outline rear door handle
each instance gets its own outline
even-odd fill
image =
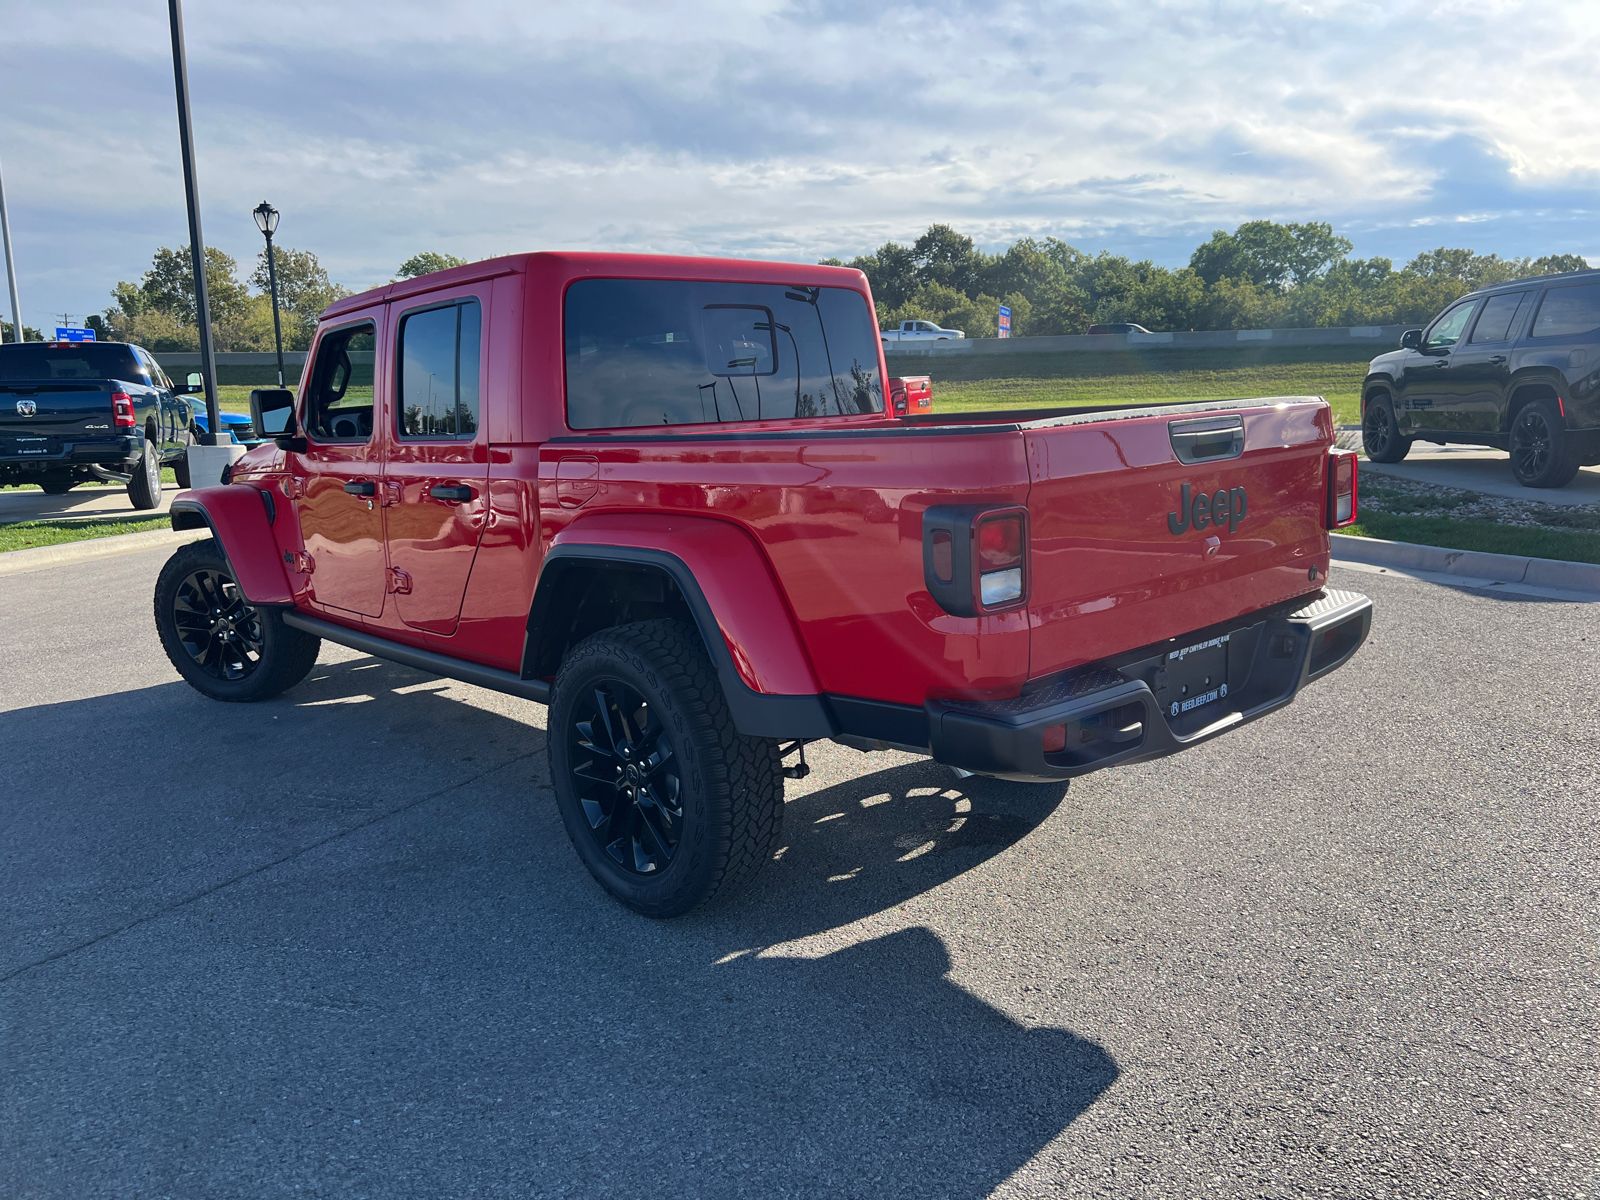
[[[1503,354],[1497,354],[1489,357],[1488,362],[1495,364],[1501,364],[1507,361],[1507,356]]]
[[[1449,361],[1442,359],[1435,362],[1433,365],[1435,369],[1446,368],[1449,366]]]
[[[450,485],[441,485],[430,488],[429,494],[431,498],[444,501],[465,502],[472,500],[475,494],[472,488],[468,486]]]
[[[348,494],[365,497],[375,496],[376,486],[372,481],[351,481],[343,484],[343,491]]]

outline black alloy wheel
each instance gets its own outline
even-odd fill
[[[1363,448],[1369,459],[1375,462],[1386,463],[1398,462],[1405,458],[1410,448],[1410,441],[1401,437],[1392,409],[1392,403],[1386,396],[1380,395],[1369,398],[1363,417],[1362,428]]]
[[[265,639],[260,613],[246,603],[234,578],[215,568],[201,567],[186,574],[176,587],[172,603],[172,618],[178,641],[202,673],[214,679],[231,682],[244,680],[253,674],[261,663]]]
[[[1537,478],[1548,471],[1553,454],[1553,432],[1545,415],[1535,406],[1529,406],[1521,412],[1512,430],[1510,451],[1513,470],[1519,479]]]
[[[683,786],[671,738],[642,695],[620,679],[600,679],[575,703],[567,733],[569,762],[575,792],[595,845],[623,871],[636,876],[652,876],[664,870],[673,860],[683,833]]]
[[[1526,405],[1517,415],[1510,433],[1510,462],[1515,477],[1525,486],[1540,488],[1564,487],[1577,474],[1579,462],[1555,405],[1547,399],[1538,399]]]

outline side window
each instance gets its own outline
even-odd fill
[[[1495,296],[1486,301],[1469,339],[1472,344],[1506,342],[1530,292],[1522,292]]]
[[[471,438],[479,430],[481,309],[476,299],[406,314],[400,324],[397,421],[399,437],[409,439]]]
[[[1434,323],[1425,337],[1422,347],[1423,352],[1446,350],[1454,346],[1461,339],[1470,318],[1477,305],[1476,300],[1459,305],[1448,311]]]
[[[566,291],[564,331],[568,425],[575,429],[619,428],[835,416],[883,412],[876,319],[861,293],[846,288],[665,280],[584,279],[574,282]]]
[[[1600,283],[1569,287],[1553,288],[1546,292],[1530,333],[1531,337],[1555,337],[1582,334],[1600,328]]]
[[[319,442],[364,442],[370,439],[373,430],[375,331],[374,325],[368,322],[325,333],[318,345],[307,394],[307,432]]]

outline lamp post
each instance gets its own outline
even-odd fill
[[[24,339],[16,270],[13,257],[4,193],[3,181],[0,181],[0,241],[3,241],[3,252],[5,268],[7,273],[14,331],[13,338],[17,342],[21,343]]]
[[[223,432],[216,389],[215,363],[197,185],[181,7],[181,0],[169,0],[169,7],[181,152],[187,206],[201,362],[209,432],[203,438],[203,445],[225,445],[231,443],[231,435]]]
[[[256,224],[266,239],[267,259],[277,358],[278,387],[285,387],[285,378],[278,296],[275,273],[275,257],[272,238],[279,220],[279,212],[265,200],[251,212]]]

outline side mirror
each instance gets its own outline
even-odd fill
[[[249,396],[252,424],[257,436],[265,438],[292,432],[293,418],[294,393],[286,388],[253,389]]]
[[[175,395],[192,395],[202,393],[204,389],[203,376],[197,372],[191,372],[186,377],[185,383],[181,385],[174,385],[172,390]]]
[[[1420,348],[1423,330],[1419,329],[1408,329],[1403,333],[1399,344],[1401,348],[1414,350]]]

